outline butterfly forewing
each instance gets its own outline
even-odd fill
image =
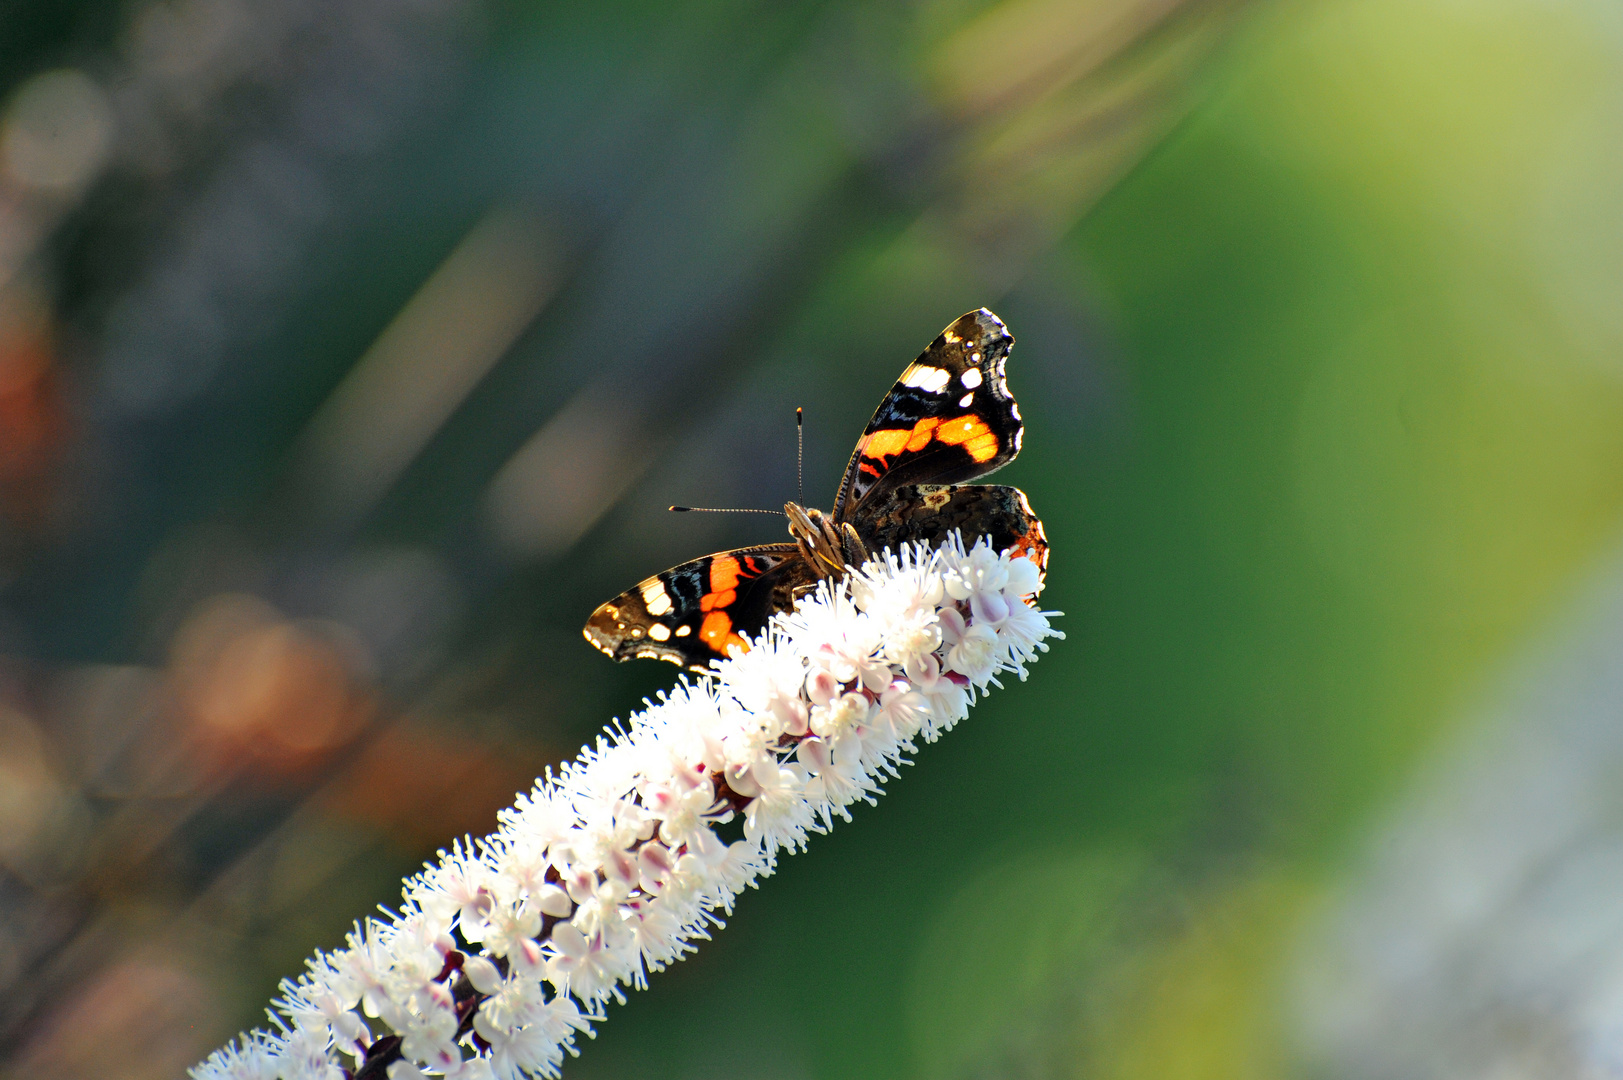
[[[776,544],[743,548],[704,556],[653,576],[595,609],[582,632],[590,643],[616,660],[644,657],[667,660],[700,670],[745,644],[743,638],[759,634],[772,614],[792,604],[792,587],[811,572],[795,573],[797,566],[803,567],[795,544]]]
[[[835,520],[854,520],[862,502],[887,489],[913,484],[953,484],[985,476],[1013,459],[1019,451],[1022,425],[1017,406],[1007,390],[1003,368],[1014,340],[1001,321],[984,308],[957,318],[906,370],[881,403],[857,444],[844,475],[834,508]]]

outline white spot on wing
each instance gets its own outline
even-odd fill
[[[667,614],[672,608],[672,603],[662,583],[657,579],[653,579],[641,586],[640,590],[648,613],[657,617]]]
[[[972,390],[978,387],[982,381],[982,376],[978,368],[968,368],[960,376],[960,381],[966,389]]]
[[[958,402],[959,407],[967,409],[972,402],[974,397],[973,392],[965,394]]]
[[[945,389],[952,376],[944,369],[927,365],[913,364],[905,371],[901,380],[903,385],[924,390],[931,393],[939,393]]]
[[[662,624],[655,624],[649,628],[648,634],[653,640],[661,642],[668,640],[671,636],[671,630]]]
[[[688,636],[692,630],[691,626],[683,625],[678,627],[674,635],[679,638]]]

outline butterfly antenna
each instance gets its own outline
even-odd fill
[[[785,516],[783,511],[748,508],[713,508],[672,505],[667,508],[671,512],[745,513],[765,514],[775,516]],[[797,407],[797,472],[799,503],[804,504],[803,464],[804,454],[803,419],[803,408]]]
[[[766,514],[776,516],[785,516],[783,511],[748,508],[710,508],[673,505],[668,507],[669,512],[701,512],[724,513],[747,513]]]

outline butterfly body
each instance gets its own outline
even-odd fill
[[[998,318],[982,308],[954,320],[904,372],[876,410],[849,460],[831,513],[787,503],[791,543],[760,545],[709,555],[658,574],[595,609],[583,631],[588,641],[615,660],[655,657],[700,670],[737,649],[747,649],[746,637],[760,633],[773,613],[788,610],[823,578],[838,577],[879,551],[917,540],[937,545],[956,529],[968,546],[984,538],[997,550],[1016,550],[1046,569],[1047,547],[1041,524],[1021,491],[1004,485],[965,485],[1011,461],[1021,449],[1022,421],[1004,380],[1004,367],[1013,339]]]

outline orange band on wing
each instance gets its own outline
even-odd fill
[[[884,429],[865,435],[860,445],[862,458],[880,460],[904,452],[917,452],[924,449],[933,439],[949,445],[961,445],[976,462],[987,462],[997,455],[1000,444],[997,436],[983,420],[972,413],[944,423],[938,418],[923,418],[911,430]]]
[[[931,433],[941,422],[939,418],[926,418],[920,420],[915,426],[905,448],[908,452],[916,452],[923,449],[931,440]]]
[[[713,558],[709,570],[710,592],[719,593],[735,589],[740,579],[740,565],[738,559],[730,555],[718,555]]]
[[[719,555],[713,558],[709,571],[710,591],[699,599],[701,611],[709,612],[730,606],[737,598],[736,588],[742,575],[740,563],[736,557],[729,555]]]
[[[700,602],[701,611],[709,612],[713,610],[730,606],[737,598],[736,590],[729,589],[725,591],[708,593],[701,597]]]
[[[884,429],[865,435],[860,445],[863,457],[877,460],[898,454],[904,451],[915,452],[921,450],[931,441],[932,433],[941,423],[940,418],[928,417],[917,422],[911,430],[897,429]]]
[[[899,429],[886,429],[873,432],[863,437],[861,444],[862,456],[877,460],[900,453],[906,446],[911,436],[911,432]]]
[[[986,423],[977,416],[970,414],[942,424],[933,436],[943,443],[962,446],[976,462],[986,462],[995,457],[999,448],[999,439]]]
[[[728,655],[734,647],[741,651],[747,652],[749,647],[742,638],[731,630],[732,624],[730,619],[724,611],[715,610],[709,613],[705,618],[699,631],[699,639],[713,651],[723,655]]]

